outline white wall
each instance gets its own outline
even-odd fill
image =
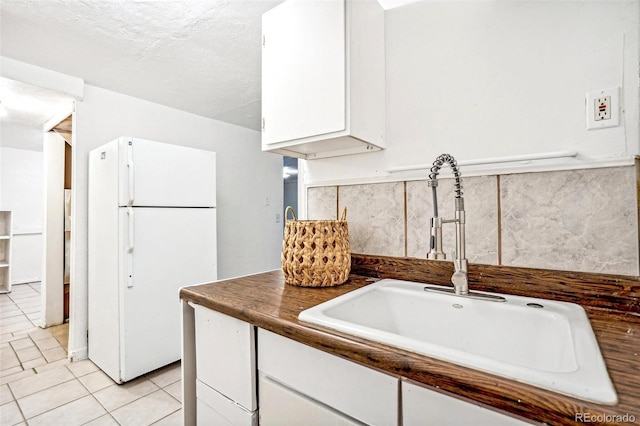
[[[13,210],[13,228],[11,280],[14,284],[18,283],[40,281],[42,274],[42,237],[43,215],[43,159],[42,150],[43,134],[42,129],[26,126],[20,124],[3,122],[0,131],[0,210]]]
[[[0,172],[2,188],[0,202],[0,210],[13,210],[13,228],[15,232],[41,231],[43,222],[43,157],[41,151],[35,151],[0,147],[2,152]],[[44,134],[40,132],[41,140]]]
[[[283,224],[275,222],[276,214],[280,213],[283,200],[282,177],[282,156],[261,152],[260,134],[256,132],[85,84],[84,99],[76,104],[74,139],[74,178],[75,198],[72,202],[75,225],[72,235],[75,253],[72,304],[76,320],[71,329],[70,351],[80,356],[86,351],[87,249],[87,195],[88,151],[119,136],[126,135],[215,151],[217,156],[218,275],[220,279],[279,268]],[[264,201],[268,197],[270,202],[268,207]]]
[[[42,151],[43,147],[42,127],[31,126],[27,126],[23,124],[12,122],[0,122],[0,147],[9,148],[15,148],[25,150],[38,151]]]
[[[389,168],[431,163],[439,153],[449,152],[460,161],[577,149],[578,159],[549,161],[550,168],[570,168],[591,166],[599,162],[632,164],[631,158],[640,152],[638,90],[640,1],[422,1],[386,11],[387,150],[375,153],[308,161],[304,172],[306,184],[337,181],[384,180],[397,177],[386,172]],[[619,127],[587,131],[585,125],[585,95],[588,91],[621,86],[623,113]],[[523,170],[520,164],[506,164],[501,173]]]

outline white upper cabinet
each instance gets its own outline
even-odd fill
[[[384,17],[382,8],[376,0],[288,0],[263,15],[262,96],[262,149],[290,156],[311,159],[379,150],[385,147]]]

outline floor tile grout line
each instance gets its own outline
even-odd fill
[[[73,401],[71,401],[57,408],[65,407],[63,406],[70,404],[79,400],[90,396],[91,397],[99,404],[99,402],[95,396],[89,392],[89,394],[83,396]],[[111,414],[103,407],[104,408],[106,413],[98,415],[90,420],[86,421],[88,422],[83,423],[83,425],[90,423],[102,417],[107,414]]]
[[[94,392],[91,392],[83,382],[78,379],[80,378],[76,378],[89,393],[98,403],[106,412],[108,414],[113,418],[112,414],[111,416],[111,411],[106,407],[104,405],[100,400],[100,399],[96,397]],[[107,387],[97,390],[96,393],[100,391],[109,387],[108,385]],[[113,385],[117,385],[117,383]],[[120,423],[116,421],[118,424]]]
[[[17,352],[11,343],[13,342],[6,342],[9,343],[8,347],[10,347],[19,363],[19,365],[22,369],[23,372],[24,370],[23,366],[22,368],[22,363],[19,358]]]
[[[19,398],[19,399],[23,399],[25,398],[36,394],[50,389],[54,387],[62,384],[67,383],[77,378],[75,378],[75,377],[68,380],[62,381],[46,388],[44,388],[29,394],[26,394]],[[43,374],[35,372],[35,368],[34,370],[35,374],[32,376],[26,377],[28,378],[36,376],[39,374]],[[47,370],[44,372],[49,371],[54,371],[52,370]],[[23,380],[25,379],[20,379]]]
[[[75,402],[88,396],[92,397],[105,411],[105,413],[101,414],[94,418],[82,424],[89,423],[105,415],[110,413],[100,402],[90,390],[76,377],[73,378],[78,381],[87,391],[88,393],[78,398],[68,402],[58,407],[52,409],[38,415],[41,415],[51,411],[65,406]]]
[[[94,421],[107,415],[118,425],[121,425],[111,414],[108,410],[106,413],[94,419],[90,420],[86,422],[81,425],[82,426],[86,425]],[[94,397],[98,402],[99,404],[99,401]],[[106,408],[105,409],[106,411]]]
[[[144,395],[138,397],[122,405],[111,410],[109,410],[100,402],[99,398],[96,397],[96,399],[105,409],[110,414],[143,398],[159,390],[163,390],[161,388],[153,382],[144,376],[146,380],[150,381],[157,389],[154,390]],[[114,384],[99,390],[96,393],[108,388],[112,386],[121,386],[121,384],[115,383]]]
[[[8,383],[7,382],[7,387],[8,387],[10,392],[11,392],[13,398],[16,405],[17,406],[20,413],[24,422],[28,424],[26,418],[26,417],[22,409],[22,408],[18,402],[18,400],[12,390]]]
[[[92,394],[89,393],[88,395],[83,395],[79,397],[72,400],[67,401],[64,403],[51,408],[43,412],[33,416],[28,419],[23,415],[24,419],[27,424],[29,423],[28,420],[32,420],[34,418],[54,410],[76,401],[87,396]],[[67,383],[73,380],[74,379],[72,379],[58,384],[53,386],[57,386],[60,384]],[[34,395],[45,390],[51,389],[51,387],[35,393],[30,395]],[[73,378],[76,380],[77,380],[77,378]]]
[[[152,423],[151,424],[150,426],[152,426],[156,424],[170,416],[174,414],[183,408],[181,403],[181,407],[167,415],[159,419]]]
[[[12,301],[21,300],[31,299],[35,300],[40,298],[40,294],[39,294],[34,290],[32,290],[28,292],[13,292],[8,294],[8,296]]]
[[[26,417],[23,411],[21,406],[18,401],[18,399],[15,394],[11,386],[10,385],[11,381],[6,383],[8,389],[11,394],[16,405],[25,423],[26,423]],[[17,355],[17,353],[11,344],[11,342],[9,342],[9,346],[14,352],[16,356],[17,357],[23,372],[26,371],[23,367],[22,363]],[[27,338],[29,338],[35,346],[35,342],[31,339],[31,337],[27,335]],[[34,370],[36,369],[30,369],[34,371],[34,375],[38,373]]]
[[[24,413],[22,413],[22,411],[18,403],[17,404],[17,399],[12,389],[9,385],[9,383],[6,383],[7,388],[13,399],[12,398],[13,403],[14,401],[18,407],[18,409],[20,410],[23,420],[24,418]]]
[[[171,394],[165,390],[165,387],[161,387],[163,388],[160,388],[163,392],[170,396],[170,397],[176,401],[182,406],[182,402],[180,401]],[[177,382],[175,382],[168,385],[166,386],[170,386],[172,385]]]

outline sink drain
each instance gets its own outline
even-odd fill
[[[452,308],[453,307],[457,309],[462,309],[463,307],[463,305],[455,303],[456,304],[452,304]]]

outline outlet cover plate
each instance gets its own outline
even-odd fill
[[[586,126],[587,130],[597,129],[618,126],[620,121],[620,116],[619,87],[604,89],[587,93],[585,106],[586,114]],[[608,109],[600,111],[599,106],[604,103]]]

